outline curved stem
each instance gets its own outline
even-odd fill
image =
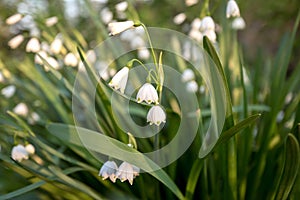
[[[157,72],[158,70],[158,65],[157,60],[153,47],[150,36],[146,27],[142,22],[141,25],[145,31],[147,38],[149,42],[150,47],[152,55],[155,65]]]

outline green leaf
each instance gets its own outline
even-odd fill
[[[114,158],[121,160],[126,161],[135,165],[153,176],[169,188],[179,199],[183,199],[183,195],[176,185],[164,171],[150,159],[146,156],[134,149],[119,141],[94,131],[82,128],[69,125],[53,123],[47,126],[48,131],[66,143],[76,145],[80,147],[85,147],[92,152],[96,152],[107,155]]]
[[[10,199],[21,195],[36,189],[42,186],[47,183],[46,181],[42,180],[37,182],[36,182],[24,187],[14,191],[1,196],[0,195],[0,200],[5,199]],[[81,168],[75,167],[71,167],[73,168],[69,168],[63,171],[63,173],[67,175],[73,173],[84,170]],[[51,180],[56,180],[57,178],[57,176],[52,176],[48,178]]]
[[[193,195],[198,181],[199,179],[200,172],[202,171],[203,167],[203,159],[196,159],[196,160],[193,165],[189,175],[188,182],[186,186],[186,190],[185,197],[186,200],[193,199]]]
[[[283,200],[287,199],[290,193],[295,182],[296,177],[298,173],[300,162],[300,157],[299,144],[296,138],[291,134],[289,134],[286,140],[285,147],[285,160],[282,173],[276,193],[275,199],[278,200]]]
[[[216,144],[213,149],[214,150],[218,146],[226,142],[232,137],[236,134],[244,129],[256,121],[261,115],[262,114],[258,114],[251,116],[244,120],[238,123],[237,124],[226,131],[222,132],[222,133],[219,138]],[[208,155],[203,155],[199,154],[200,157],[202,158],[207,156]]]

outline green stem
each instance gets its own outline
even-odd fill
[[[140,64],[150,75],[152,79],[154,79],[156,83],[158,83],[158,79],[151,74],[151,71],[153,70],[149,70],[140,60],[136,59],[133,59],[128,62],[136,62]],[[155,75],[156,77],[157,75],[154,71]]]
[[[142,22],[141,25],[145,31],[147,38],[149,42],[150,47],[152,56],[155,64],[156,70],[158,73],[158,65],[156,56],[154,50],[151,40],[150,36],[146,27]]]

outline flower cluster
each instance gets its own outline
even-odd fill
[[[240,15],[240,10],[235,0],[229,0],[227,4],[226,11],[226,17],[229,18],[234,18],[232,22],[232,28],[236,30],[244,29],[246,25],[244,20]]]
[[[133,182],[133,179],[137,176],[139,175],[140,169],[137,167],[124,161],[118,168],[117,164],[113,161],[108,161],[104,163],[99,172],[99,176],[102,176],[103,181],[104,180],[108,178],[114,183],[115,183],[116,179],[120,179],[121,182],[128,180],[128,181],[132,186]]]
[[[35,153],[35,149],[33,145],[31,144],[29,144],[24,147],[24,146],[20,144],[18,145],[13,147],[11,154],[12,159],[16,161],[21,162],[22,160],[26,160],[30,157],[28,156]]]

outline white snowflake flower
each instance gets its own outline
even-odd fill
[[[185,69],[183,72],[182,77],[181,78],[183,82],[186,82],[194,79],[195,78],[195,74],[194,74],[193,70],[189,69]]]
[[[25,148],[28,154],[34,154],[35,152],[35,147],[31,144],[29,144],[25,146]]]
[[[134,27],[134,22],[132,21],[125,21],[123,22],[112,22],[108,24],[108,28],[110,32],[110,35],[116,35],[124,31]]]
[[[124,93],[127,82],[128,77],[129,69],[128,67],[124,67],[118,72],[117,72],[109,83],[109,87],[110,86],[115,89],[117,90],[120,89],[120,92],[123,93]]]
[[[26,104],[24,103],[20,103],[18,104],[17,104],[13,110],[14,113],[18,115],[25,116],[27,116],[29,111],[29,110]]]
[[[158,103],[158,95],[156,90],[153,85],[149,83],[145,83],[139,90],[136,97],[138,103],[142,103],[140,102],[144,101],[149,104],[154,103]]]
[[[117,173],[118,168],[115,162],[113,161],[108,161],[104,163],[99,172],[99,176],[102,176],[103,181],[104,180],[108,178],[109,178],[114,184],[117,178],[116,171]]]
[[[117,172],[117,177],[123,182],[127,180],[128,180],[131,185],[133,184],[133,179],[137,176],[139,175],[139,168],[124,161],[119,167],[118,171]]]
[[[33,52],[35,53],[39,51],[40,49],[40,43],[38,39],[36,38],[31,38],[28,42],[26,46],[26,52]]]
[[[208,30],[212,30],[215,31],[215,24],[212,18],[213,17],[207,16],[203,18],[201,22],[200,30],[203,32]]]
[[[185,20],[186,18],[186,14],[184,13],[180,13],[178,14],[173,18],[173,22],[177,25],[178,25],[182,24]]]
[[[150,124],[150,125],[154,124],[158,126],[162,123],[165,123],[166,121],[166,115],[164,111],[160,106],[156,105],[152,107],[151,107],[149,111],[148,110],[147,118],[147,122],[151,123]]]
[[[64,61],[65,65],[74,67],[77,66],[78,62],[78,60],[76,56],[72,53],[71,52],[69,53],[64,57]]]
[[[45,22],[46,26],[49,27],[53,26],[54,25],[58,22],[58,17],[54,16],[53,17],[47,18]]]
[[[15,14],[11,16],[6,19],[6,24],[11,25],[18,23],[23,17],[20,13],[16,13],[18,14]]]
[[[16,90],[16,86],[12,85],[10,85],[6,87],[1,90],[1,93],[5,98],[9,98],[13,96],[14,95]]]
[[[19,145],[13,147],[11,154],[12,159],[16,161],[21,162],[24,158],[24,160],[28,159],[28,152],[27,152],[25,147],[24,146],[19,144]]]
[[[16,49],[24,40],[24,36],[20,34],[14,37],[8,41],[8,46],[12,49]]]
[[[238,6],[235,0],[229,0],[227,4],[226,11],[226,16],[227,18],[234,17],[239,17],[240,15],[240,11]]]
[[[246,26],[246,24],[243,18],[242,17],[239,17],[235,18],[232,22],[232,28],[235,30],[241,30],[245,28]]]

